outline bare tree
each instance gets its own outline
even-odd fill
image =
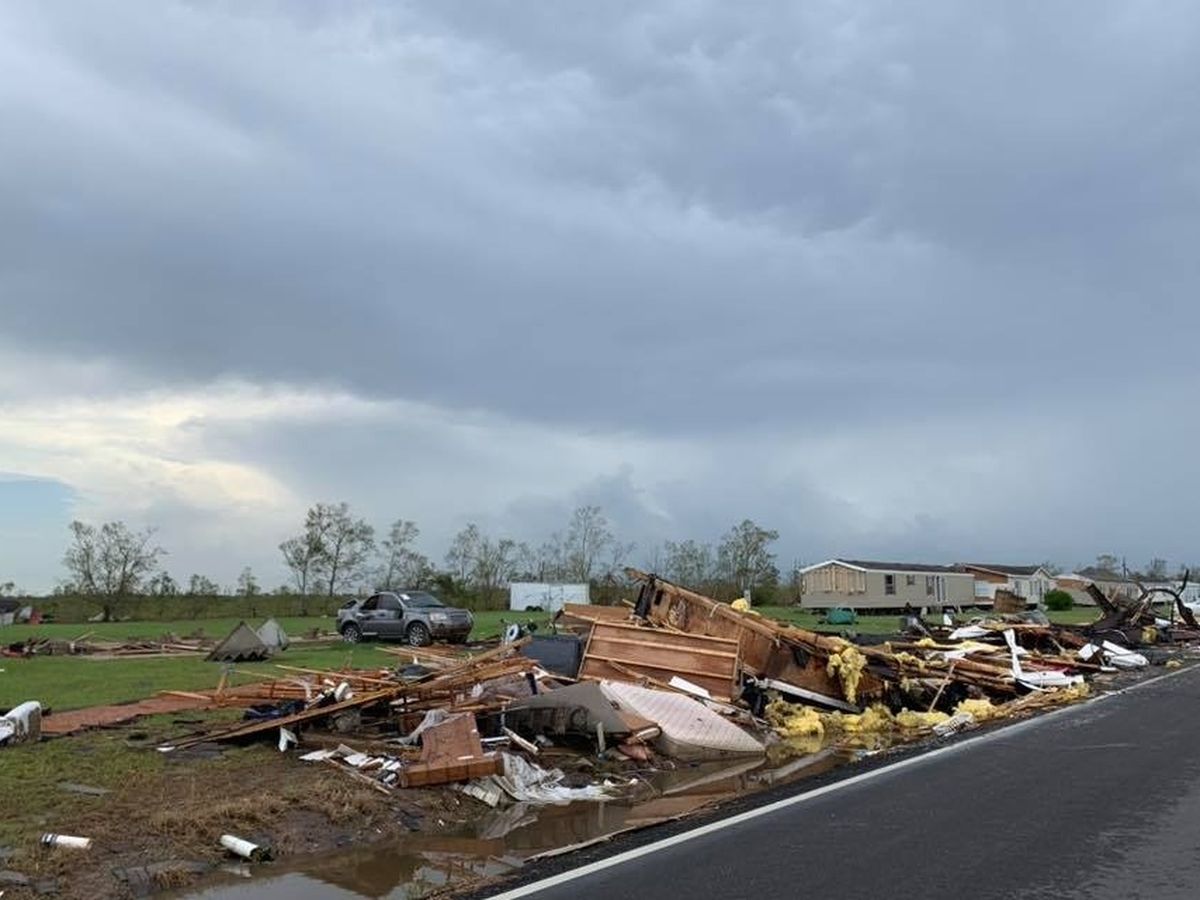
[[[715,579],[715,557],[711,545],[690,539],[679,542],[667,541],[664,546],[665,559],[664,564],[664,573],[668,579],[682,585],[701,591]]]
[[[332,597],[338,592],[349,589],[362,577],[374,547],[374,528],[363,519],[352,518],[348,505],[344,502],[336,505],[318,504],[315,508],[318,517],[327,523],[322,530],[324,536],[323,553],[318,563],[318,571],[321,575],[328,596]]]
[[[374,546],[374,530],[365,520],[352,517],[347,502],[336,504],[317,503],[307,511],[303,533],[283,541],[279,546],[285,562],[292,573],[299,593],[307,596],[317,584],[330,596],[349,587],[362,576]]]
[[[246,566],[240,572],[237,583],[237,594],[244,597],[251,597],[259,595],[262,591],[257,579],[253,573],[251,567]]]
[[[195,573],[190,576],[186,594],[191,597],[212,597],[219,596],[221,592],[220,586],[213,580],[201,574]]]
[[[498,593],[511,579],[518,566],[518,545],[513,540],[506,538],[494,539],[482,532],[476,524],[470,523],[456,535],[447,556],[447,565],[459,582],[472,588],[478,594],[483,605],[490,606],[495,600]]]
[[[1168,561],[1162,558],[1154,557],[1147,565],[1145,572],[1146,578],[1151,581],[1166,581],[1168,577]]]
[[[153,576],[148,583],[146,587],[148,593],[154,596],[163,597],[167,597],[176,596],[179,592],[179,585],[167,571],[163,570]]]
[[[1095,568],[1102,572],[1115,574],[1120,572],[1122,567],[1120,558],[1112,554],[1101,554],[1096,557]]]
[[[302,595],[307,595],[310,591],[312,581],[323,551],[323,546],[317,535],[307,528],[304,533],[285,540],[279,546],[286,565],[291,570],[295,583],[297,592]]]
[[[665,563],[669,541],[661,544],[656,544],[643,551],[641,568],[647,572],[652,573],[667,575]]]
[[[779,538],[777,531],[762,528],[747,518],[727,533],[718,549],[717,567],[722,577],[741,594],[756,587],[777,584],[779,573],[769,546]]]
[[[387,537],[380,542],[381,554],[376,579],[378,589],[420,588],[425,586],[432,580],[433,568],[429,559],[414,549],[413,544],[420,533],[415,523],[407,520],[397,520],[391,525]]]
[[[446,566],[451,576],[460,584],[466,586],[470,585],[473,562],[477,552],[478,545],[482,537],[478,525],[469,522],[454,538],[446,555]]]
[[[62,562],[70,574],[72,590],[77,593],[98,598],[101,602],[104,619],[109,622],[121,603],[139,592],[147,578],[155,571],[158,561],[167,551],[152,542],[154,530],[148,528],[138,532],[131,531],[122,521],[104,522],[99,528],[79,521],[73,521],[69,527],[72,538]]]
[[[574,512],[565,537],[565,576],[581,582],[589,582],[597,572],[599,564],[614,543],[614,538],[607,519],[599,506],[585,506],[577,508]]]

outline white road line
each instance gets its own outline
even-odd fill
[[[778,801],[674,835],[556,875],[492,896],[491,900],[511,900],[532,895],[542,891],[630,861],[649,854],[830,794],[947,755],[965,751],[1075,712],[1112,697],[1120,696],[1195,670],[1200,667],[1191,666],[1178,669],[1122,689],[1097,696],[1083,703],[1069,706],[1003,727],[979,736],[945,746]]]

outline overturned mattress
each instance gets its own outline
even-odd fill
[[[658,749],[665,754],[683,760],[701,760],[764,753],[764,746],[754,737],[691,697],[622,682],[605,681],[601,683],[602,691],[622,709],[656,723],[662,732],[655,742]]]

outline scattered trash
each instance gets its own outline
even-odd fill
[[[68,782],[60,782],[58,785],[59,789],[68,792],[88,796],[104,796],[112,793],[109,789]]]
[[[286,728],[280,728],[278,746],[279,752],[286,752],[290,747],[299,745],[299,740],[294,732]]]
[[[581,800],[600,800],[611,799],[613,789],[618,786],[611,783],[574,788],[563,786],[564,773],[557,769],[544,769],[516,755],[505,753],[503,757],[503,772],[491,775],[487,782],[499,788],[514,801],[541,804],[564,804]]]

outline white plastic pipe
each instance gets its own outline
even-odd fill
[[[44,833],[41,838],[41,843],[47,846],[52,846],[73,848],[80,849],[89,849],[92,844],[91,838],[51,833]]]
[[[258,861],[265,859],[270,855],[268,850],[253,843],[229,834],[225,834],[220,837],[221,846],[233,853],[247,859]]]

